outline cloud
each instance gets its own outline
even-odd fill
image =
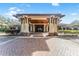
[[[58,3],[52,3],[52,6],[60,6],[60,4]]]
[[[12,14],[16,14],[21,12],[24,11],[19,8],[15,7],[12,7],[8,9],[9,12],[7,13]]]
[[[13,19],[17,19],[16,18],[12,16],[18,13],[22,13],[24,11],[22,9],[15,7],[11,7],[7,10],[9,11],[4,15],[6,15],[11,18]]]
[[[79,15],[76,13],[71,13],[72,16]]]
[[[11,10],[16,11],[17,10],[18,11],[22,11],[18,8],[16,7],[12,7],[7,10],[13,11]]]

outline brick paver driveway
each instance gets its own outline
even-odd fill
[[[76,55],[77,56],[78,55],[79,57],[79,43],[77,42],[76,44],[75,40],[73,40],[66,38],[52,37],[44,38],[46,37],[33,37],[35,38],[27,37],[13,36],[8,36],[8,38],[6,37],[1,37],[0,40],[0,55],[3,56],[25,56],[29,55],[27,56],[35,55],[39,55],[44,56],[42,55],[49,56],[55,56],[53,55],[60,56],[58,55],[63,56],[72,56]],[[77,40],[78,42],[78,37]]]

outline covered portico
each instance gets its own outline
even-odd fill
[[[59,22],[59,19],[63,17],[65,15],[57,14],[17,14],[13,16],[17,17],[21,22],[21,31],[19,32],[29,34],[31,33],[40,32],[46,32],[50,35],[58,35],[58,31],[57,27]]]

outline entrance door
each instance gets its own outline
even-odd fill
[[[43,32],[44,30],[44,25],[35,25],[35,32]]]

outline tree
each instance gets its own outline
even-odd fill
[[[10,26],[17,25],[19,25],[19,21],[15,21],[14,19],[9,19],[11,18],[7,17],[0,15],[0,23],[1,29],[0,27],[1,31],[3,29],[6,30],[10,28]],[[5,29],[5,28],[6,28],[7,29]]]

